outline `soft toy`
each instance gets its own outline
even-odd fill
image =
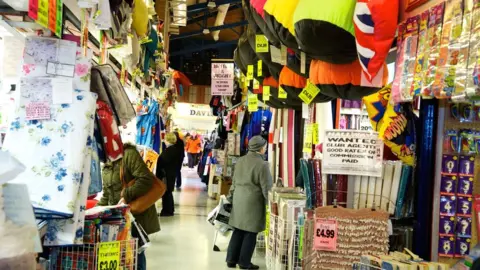
[[[355,34],[358,56],[363,70],[368,80],[372,80],[383,66],[394,39],[398,22],[399,0],[357,0],[354,17],[353,18],[355,29]]]
[[[294,29],[299,49],[314,59],[321,60],[326,62],[339,64],[350,63],[357,58],[357,51],[355,41],[353,19],[356,1],[354,0],[299,0],[293,16]]]
[[[298,46],[297,42],[295,38],[295,31],[293,21],[293,10],[295,10],[299,0],[267,0],[264,6],[264,18],[268,27],[272,33],[274,33],[280,42],[289,48],[294,50],[294,51],[298,52]]]
[[[312,60],[310,67],[310,81],[321,89],[321,93],[332,98],[339,98],[353,100],[358,99],[376,92],[381,88],[361,86],[362,79],[361,81],[362,68],[358,59],[354,59],[354,61],[348,64],[333,64],[317,60]],[[382,80],[382,85],[385,85],[388,79],[388,73],[386,65]]]

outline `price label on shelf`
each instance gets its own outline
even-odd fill
[[[115,270],[120,269],[120,244],[119,240],[114,242],[108,242],[100,243],[98,254],[98,270]]]
[[[337,221],[329,219],[317,218],[315,221],[314,247],[314,250],[333,251],[337,251],[337,244],[338,230]]]

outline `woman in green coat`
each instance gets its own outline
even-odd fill
[[[228,199],[232,204],[232,209],[229,222],[230,226],[234,227],[234,231],[228,247],[226,262],[229,268],[236,268],[237,263],[242,269],[260,269],[257,265],[252,264],[251,260],[256,244],[257,234],[265,230],[266,220],[266,205],[268,201],[268,193],[272,186],[272,178],[268,164],[263,158],[267,148],[267,141],[260,136],[253,136],[249,142],[249,150],[248,154],[240,158],[235,166],[233,182]]]
[[[112,163],[106,163],[102,171],[103,189],[103,196],[97,205],[102,206],[119,204],[121,200],[127,204],[132,201],[148,192],[152,186],[154,180],[153,175],[148,168],[134,145],[125,144],[123,158]],[[155,206],[153,205],[141,214],[134,215],[135,219],[143,228],[147,234],[152,234],[160,230],[160,225]],[[138,270],[146,270],[146,260],[144,252],[138,255]],[[135,184],[124,189],[120,177],[120,169],[123,163],[124,170],[124,180],[127,185],[130,181],[135,180]]]

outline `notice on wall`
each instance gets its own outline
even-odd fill
[[[233,95],[234,67],[234,63],[219,63],[213,62],[211,68],[211,95]]]
[[[378,132],[361,131],[353,130],[327,130],[325,133],[325,139],[323,145],[322,174],[329,174],[356,175],[380,177],[382,172],[383,148],[383,141],[379,139]]]

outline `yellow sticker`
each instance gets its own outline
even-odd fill
[[[307,104],[310,104],[316,96],[320,93],[320,89],[313,84],[308,80],[307,81],[307,85],[299,95],[299,98],[304,102]]]
[[[268,53],[269,51],[269,46],[267,38],[263,35],[256,35],[256,46],[255,51],[258,53]]]
[[[270,97],[270,86],[263,86],[263,101],[269,101]]]
[[[252,65],[248,65],[247,69],[247,73],[246,78],[248,81],[251,80],[253,80],[254,70],[254,66]]]
[[[253,80],[253,89],[255,89],[255,90],[260,88],[260,84],[258,80],[254,79]]]
[[[103,242],[99,244],[98,258],[98,262],[97,267],[99,270],[108,269],[120,269],[120,244],[119,240],[114,242]]]
[[[278,97],[281,99],[286,99],[287,97],[287,92],[281,87],[283,86],[279,86],[279,90]]]
[[[256,112],[258,109],[258,96],[255,94],[251,94],[251,92],[248,96],[248,111],[251,112]]]
[[[42,26],[46,28],[48,28],[48,19],[49,1],[47,0],[39,0],[38,9],[38,16],[37,23]]]
[[[319,127],[318,123],[314,123],[313,125],[312,123],[312,133],[313,139],[312,141],[314,145],[315,145],[319,144],[319,140],[318,136],[319,132]]]
[[[304,134],[303,152],[306,153],[310,153],[312,152],[313,144],[312,138],[313,132],[313,125],[311,124],[307,124],[306,127],[305,136]]]
[[[257,76],[259,77],[263,76],[263,67],[262,60],[258,60],[257,65]]]

